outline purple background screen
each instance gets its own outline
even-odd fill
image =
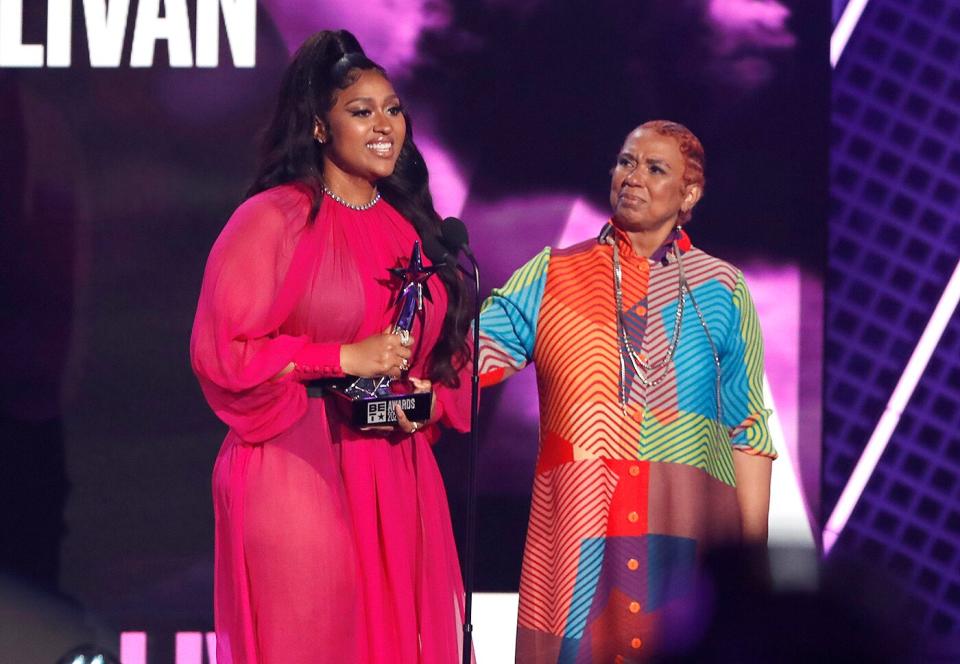
[[[594,235],[605,218],[609,168],[626,132],[646,119],[667,118],[683,121],[701,137],[707,150],[707,192],[689,229],[696,244],[757,274],[756,299],[776,300],[776,281],[788,275],[796,302],[818,299],[825,248],[829,6],[825,3],[744,0],[663,2],[454,0],[427,2],[266,0],[259,3],[255,68],[235,69],[223,33],[219,68],[171,68],[162,41],[151,69],[89,67],[81,11],[74,11],[73,66],[63,69],[0,69],[0,357],[0,431],[4,437],[2,530],[19,538],[2,563],[65,591],[124,627],[203,629],[211,624],[212,520],[209,477],[224,429],[208,410],[189,368],[187,344],[206,254],[254,173],[255,135],[267,118],[290,50],[316,29],[345,27],[354,31],[372,57],[387,67],[414,120],[417,139],[428,160],[438,211],[465,219],[484,272],[485,293],[547,244],[568,244]],[[516,589],[536,446],[536,407],[530,371],[484,396],[478,582],[480,590]],[[818,514],[819,429],[804,417],[806,384],[813,409],[819,411],[819,343],[806,350],[800,329],[819,342],[819,315],[806,322],[801,308],[780,321],[765,317],[767,345],[794,357],[769,370],[773,391],[794,427],[786,438],[805,441],[797,460],[811,515]],[[449,436],[436,447],[458,529],[463,525],[465,437]],[[41,6],[25,9],[24,41],[43,41],[46,19]]]

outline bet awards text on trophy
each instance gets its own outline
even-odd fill
[[[326,391],[339,401],[348,410],[351,423],[356,427],[387,426],[398,424],[395,406],[399,405],[409,420],[422,422],[430,418],[433,393],[408,391],[412,386],[404,380],[394,380],[386,376],[363,378],[349,376],[326,383]],[[426,282],[429,277],[436,272],[436,265],[428,268],[423,267],[419,240],[414,245],[407,268],[391,268],[390,272],[403,280],[397,302],[397,318],[392,331],[398,335],[404,345],[409,345],[415,316],[423,310],[423,297],[431,298]]]

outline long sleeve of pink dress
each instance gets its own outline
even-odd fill
[[[210,406],[229,428],[214,469],[215,547],[215,614],[219,662],[230,664],[352,662],[438,664],[459,661],[463,591],[443,484],[430,447],[438,434],[433,426],[415,434],[356,431],[325,399],[308,398],[303,380],[341,375],[339,348],[386,329],[392,322],[398,282],[387,269],[405,264],[417,235],[411,224],[384,201],[358,212],[325,198],[314,224],[307,224],[310,198],[296,186],[281,186],[252,197],[235,212],[214,245],[207,263],[191,341],[191,361]],[[446,291],[437,277],[429,282],[432,299],[414,325],[415,344],[411,375],[423,377],[447,307]],[[469,422],[469,383],[463,379],[458,389],[434,386],[443,423],[464,430]],[[276,379],[292,363],[295,369]]]

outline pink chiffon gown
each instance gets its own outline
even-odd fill
[[[430,445],[439,436],[435,425],[414,434],[358,432],[350,427],[327,399],[307,398],[304,380],[341,375],[339,347],[382,331],[391,325],[399,280],[388,273],[389,267],[406,266],[417,235],[411,224],[383,200],[366,211],[354,211],[326,197],[314,225],[306,224],[311,200],[301,188],[287,184],[258,194],[240,206],[217,239],[208,259],[191,341],[191,361],[209,405],[229,427],[212,475],[215,516],[215,613],[218,664],[449,664],[460,661],[464,595],[444,488]],[[425,363],[441,329],[448,298],[438,276],[428,281],[432,299],[413,329],[415,358],[410,375],[426,376]],[[469,380],[462,380],[458,390],[434,384],[441,421],[462,431],[469,426]],[[275,380],[292,361],[296,370]]]

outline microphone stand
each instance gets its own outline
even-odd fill
[[[467,524],[464,573],[465,605],[463,636],[462,664],[472,664],[472,596],[474,588],[475,540],[478,481],[477,464],[479,441],[478,423],[479,417],[479,392],[480,306],[480,275],[478,263],[468,246],[464,244],[461,248],[472,264],[475,289],[471,390],[470,438],[468,459]]]

